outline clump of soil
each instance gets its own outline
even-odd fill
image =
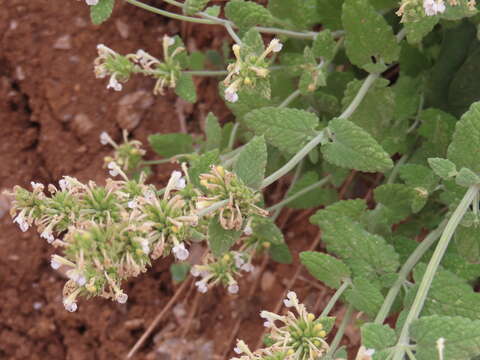
[[[63,174],[101,183],[104,179],[103,158],[110,152],[98,142],[99,132],[106,131],[119,141],[122,129],[128,129],[133,137],[144,142],[150,133],[186,131],[201,132],[206,113],[212,111],[224,122],[232,117],[218,97],[215,79],[197,79],[199,102],[192,107],[171,94],[161,97],[150,95],[154,80],[143,78],[132,78],[120,93],[106,90],[105,81],[94,79],[92,62],[96,55],[96,44],[103,43],[121,53],[133,52],[142,47],[158,56],[162,34],[181,34],[190,50],[201,49],[219,49],[225,37],[222,27],[201,26],[169,21],[118,1],[113,18],[99,28],[90,24],[87,5],[82,1],[12,0],[4,3],[0,15],[0,190],[8,189],[15,185],[28,186],[30,181],[48,183],[57,181]],[[66,312],[61,303],[61,291],[65,279],[49,267],[49,257],[55,250],[31,230],[23,234],[12,223],[8,213],[8,198],[1,196],[0,205],[0,359],[57,359],[80,360],[123,358],[153,319],[173,295],[178,286],[172,283],[169,272],[169,260],[157,261],[151,270],[126,284],[129,301],[125,306],[101,299],[82,301],[76,314]],[[234,338],[243,338],[254,347],[264,330],[258,314],[261,309],[273,309],[285,290],[285,286],[298,266],[297,256],[293,265],[264,264],[262,271],[242,280],[240,294],[232,297],[219,288],[199,298],[191,286],[137,354],[137,359],[221,359],[231,354]],[[279,220],[294,254],[309,248],[319,230],[308,223],[308,212],[285,211]],[[332,292],[314,282],[302,272],[294,287],[310,306],[320,310]],[[172,166],[158,167],[151,181],[160,184],[167,176]],[[274,186],[273,192],[284,189],[285,183]],[[353,343],[357,340],[354,333],[349,334]]]

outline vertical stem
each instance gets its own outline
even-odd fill
[[[325,307],[320,316],[321,317],[319,318],[328,316],[328,315],[340,297],[347,288],[351,285],[351,281],[349,279],[345,281],[344,281],[342,285],[339,287],[335,293],[330,299],[328,303]]]
[[[402,360],[404,356],[405,352],[404,346],[409,344],[409,330],[410,326],[419,316],[422,309],[435,274],[453,235],[458,225],[478,192],[478,186],[469,187],[462,200],[451,216],[439,241],[425,272],[411,308],[408,314],[400,334],[397,344],[393,360]]]
[[[342,339],[346,328],[351,319],[353,313],[353,309],[352,305],[349,305],[344,315],[344,317],[331,344],[330,348],[326,355],[326,359],[330,360],[335,352],[341,340]]]

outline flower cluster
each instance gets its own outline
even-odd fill
[[[118,175],[117,166],[126,174],[130,175],[138,171],[141,165],[142,159],[146,152],[141,146],[142,146],[141,142],[134,140],[128,140],[128,134],[125,130],[123,133],[123,138],[124,142],[122,144],[118,144],[110,137],[108,133],[104,132],[100,133],[100,143],[103,145],[110,145],[113,147],[114,151],[113,157],[109,156],[105,157],[104,161],[106,166],[109,170],[110,175],[114,177]]]
[[[316,318],[313,314],[308,312],[303,304],[299,303],[296,293],[290,291],[284,301],[285,307],[295,309],[297,315],[288,310],[286,315],[281,315],[265,311],[260,312],[260,316],[265,320],[264,325],[270,330],[267,338],[270,346],[252,352],[244,342],[239,340],[234,350],[240,357],[231,358],[234,360],[309,360],[313,360],[320,359],[329,350],[329,346],[325,339],[333,323],[333,318]]]
[[[283,46],[278,39],[275,38],[271,41],[266,49],[260,54],[256,54],[249,48],[237,44],[233,45],[232,49],[236,59],[235,63],[230,64],[227,68],[228,74],[222,83],[226,86],[225,91],[225,99],[230,102],[235,102],[238,100],[238,96],[237,92],[243,87],[256,87],[258,82],[260,82],[268,77],[269,73],[268,67],[270,63],[267,59],[268,54],[280,52]]]
[[[402,16],[402,22],[413,22],[418,21],[425,16],[434,16],[442,14],[447,10],[447,4],[452,7],[459,6],[462,2],[470,12],[475,12],[476,2],[475,0],[403,0],[397,14],[398,16]]]
[[[163,48],[163,62],[144,51],[140,49],[135,54],[120,55],[113,50],[101,44],[97,46],[98,56],[95,60],[95,74],[97,78],[102,78],[110,76],[109,82],[106,89],[111,88],[117,91],[122,91],[122,82],[127,82],[131,74],[140,73],[158,79],[154,88],[154,94],[164,95],[164,87],[174,88],[181,73],[182,66],[179,56],[185,49],[180,39],[176,39],[165,35],[162,40]]]
[[[74,312],[77,308],[76,299],[80,296],[101,296],[124,304],[128,298],[121,288],[121,281],[146,271],[152,260],[172,254],[178,261],[185,261],[189,256],[188,244],[195,238],[206,239],[208,235],[208,223],[214,216],[225,230],[245,228],[246,234],[252,216],[267,215],[266,211],[255,205],[259,198],[259,194],[245,186],[235,175],[218,166],[212,166],[211,172],[200,175],[202,189],[194,187],[189,178],[186,164],[181,164],[186,177],[179,171],[173,171],[165,188],[161,190],[145,183],[145,173],[140,174],[139,179],[129,179],[125,172],[129,172],[137,166],[143,153],[138,142],[125,140],[124,144],[118,145],[105,133],[101,133],[101,143],[113,145],[116,154],[108,162],[109,174],[113,177],[107,179],[105,186],[100,186],[91,181],[84,184],[75,178],[66,176],[59,181],[58,188],[52,184],[47,187],[49,197],[45,192],[44,185],[32,182],[32,191],[16,186],[13,191],[14,199],[11,215],[22,231],[27,231],[34,223],[40,235],[53,245],[62,249],[63,255],[54,255],[51,260],[51,268],[58,269],[63,266],[69,279],[64,287],[64,305],[67,310]],[[204,258],[203,264],[194,266],[191,274],[203,277],[197,284],[199,291],[203,292],[215,284],[223,284],[231,294],[239,291],[235,278],[241,271],[248,272],[254,270],[251,261],[254,251],[246,242],[236,251],[231,251],[217,259],[209,252]],[[214,203],[221,204],[210,209],[204,207]],[[119,176],[120,180],[112,179]]]

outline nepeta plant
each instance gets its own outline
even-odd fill
[[[32,183],[32,190],[14,188],[13,220],[24,232],[34,223],[42,238],[56,246],[61,254],[52,256],[52,268],[66,267],[69,279],[63,291],[66,310],[76,311],[78,297],[102,296],[124,303],[128,298],[121,288],[121,281],[145,271],[153,260],[171,255],[180,262],[188,260],[192,242],[204,243],[206,250],[201,262],[189,268],[200,293],[218,284],[232,293],[239,292],[238,278],[244,273],[252,271],[256,255],[267,252],[276,261],[290,263],[292,257],[275,220],[283,206],[298,209],[319,208],[309,221],[320,228],[326,252],[306,251],[299,254],[301,262],[315,278],[337,291],[319,316],[309,312],[292,291],[284,301],[287,313],[260,312],[268,332],[262,348],[256,350],[239,340],[235,349],[239,359],[345,359],[347,354],[339,344],[355,310],[367,319],[358,325],[362,340],[356,359],[473,360],[480,356],[480,295],[473,290],[480,273],[479,209],[480,171],[480,93],[475,76],[480,58],[480,44],[476,37],[479,17],[475,0],[288,0],[269,0],[267,8],[253,1],[229,0],[223,8],[217,5],[207,7],[209,0],[163,1],[180,10],[175,13],[134,0],[124,0],[134,6],[181,21],[223,26],[233,42],[231,54],[189,52],[180,37],[163,36],[161,56],[153,48],[122,55],[104,45],[99,45],[94,75],[108,79],[107,87],[120,92],[131,76],[144,75],[155,79],[153,93],[161,95],[170,89],[189,103],[198,100],[193,76],[218,77],[220,94],[235,117],[235,123],[221,124],[212,113],[205,118],[205,138],[186,134],[152,134],[149,139],[151,148],[164,159],[144,160],[142,145],[126,135],[119,145],[103,132],[100,141],[113,147],[113,155],[105,159],[110,177],[103,186],[66,176],[55,186]],[[163,189],[147,183],[150,164],[177,162],[182,171],[174,171]],[[285,175],[291,182],[283,200],[267,208],[261,191]],[[87,1],[94,24],[104,22],[113,11],[114,0]],[[333,337],[334,318],[328,316],[337,300],[346,305],[346,312]]]

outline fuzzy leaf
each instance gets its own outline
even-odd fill
[[[317,7],[318,15],[322,24],[327,28],[331,30],[338,30],[343,29],[342,20],[341,18],[342,14],[342,5],[344,2],[344,0],[317,0]]]
[[[99,0],[99,1],[96,5],[90,6],[90,16],[93,24],[98,25],[107,20],[111,15],[113,11],[115,0]]]
[[[194,84],[192,76],[184,73],[182,73],[179,77],[176,84],[175,91],[177,95],[186,101],[192,103],[196,102],[197,97],[195,84]]]
[[[448,159],[455,163],[458,168],[466,167],[476,173],[480,173],[480,162],[477,155],[480,153],[480,102],[476,102],[471,105],[469,110],[463,115],[456,125],[452,141],[448,149]]]
[[[328,61],[333,60],[334,53],[334,49],[336,44],[334,40],[333,36],[330,30],[326,29],[326,30],[319,32],[315,38],[313,42],[313,52],[316,57],[321,57]]]
[[[318,133],[315,129],[318,125],[319,121],[315,114],[301,110],[288,108],[264,107],[266,108],[257,109],[250,112],[244,118],[246,125],[251,129],[259,136],[264,135],[267,142],[283,151],[287,153],[294,154],[298,151],[310,140]]]
[[[262,243],[267,242],[273,244],[284,244],[284,239],[283,234],[280,229],[279,229],[271,218],[265,218],[256,218],[254,222],[252,227],[254,236],[258,238]]]
[[[402,184],[385,184],[377,187],[374,191],[374,197],[377,203],[383,204],[384,208],[382,213],[385,218],[385,224],[395,224],[403,220],[411,214],[412,212],[411,206],[413,197],[412,198],[413,193],[411,188]]]
[[[292,263],[293,258],[291,253],[288,247],[285,243],[280,243],[282,244],[272,244],[269,249],[269,251],[271,258],[275,261],[279,263],[285,264],[289,264]]]
[[[220,161],[218,148],[205,153],[199,156],[194,157],[190,163],[189,174],[191,180],[194,185],[198,187],[203,187],[200,183],[199,177],[201,174],[209,172],[211,165],[217,164]]]
[[[231,230],[227,230],[222,227],[217,217],[215,217],[210,220],[208,228],[208,238],[209,246],[214,256],[218,257],[222,255],[229,250],[240,236],[242,232]]]
[[[338,166],[354,169],[366,172],[382,172],[386,171],[392,167],[393,163],[388,155],[372,136],[360,127],[349,121],[344,119],[337,118],[330,121],[328,128],[333,134],[333,140],[327,143],[322,146],[322,152],[326,160]]]
[[[419,18],[414,21],[405,21],[404,25],[406,32],[406,36],[408,43],[412,44],[416,44],[420,43],[423,38],[429,33],[430,33],[435,26],[439,21],[438,17],[434,16],[425,16]]]
[[[227,18],[234,22],[239,28],[247,29],[256,25],[260,25],[267,26],[273,22],[273,18],[271,13],[263,6],[252,1],[237,0],[233,0],[228,2],[225,8],[225,13]]]
[[[181,282],[185,280],[189,273],[190,268],[190,264],[188,263],[175,263],[170,266],[170,270],[172,278],[173,281],[177,283]]]
[[[455,233],[455,243],[458,253],[468,261],[472,263],[476,263],[480,262],[480,247],[479,226],[475,224],[469,227],[463,226],[458,227]]]
[[[221,147],[222,139],[222,129],[219,123],[217,117],[212,113],[208,113],[205,124],[206,142],[206,150],[212,150]]]
[[[353,282],[353,287],[345,292],[347,302],[351,304],[356,310],[364,312],[371,317],[375,316],[379,310],[382,305],[384,298],[380,291],[377,287],[373,285],[371,281],[365,278],[356,278]]]
[[[352,63],[370,72],[378,72],[385,69],[387,64],[397,60],[399,56],[400,50],[392,30],[386,21],[367,0],[346,0],[343,6],[342,20],[346,33],[345,44],[347,55]],[[375,62],[371,61],[374,57]]]
[[[208,4],[209,0],[186,0],[184,4],[183,10],[185,14],[190,15],[192,15],[203,10],[206,6]]]
[[[244,148],[241,152],[234,166],[234,171],[245,184],[246,185],[254,189],[259,189],[264,178],[267,160],[267,147],[263,136],[255,136]]]
[[[172,133],[170,134],[154,134],[149,136],[148,139],[150,145],[156,153],[163,157],[168,158],[180,154],[187,154],[193,152],[193,141],[192,137],[188,134],[180,133]]]
[[[456,167],[454,163],[446,159],[440,158],[430,158],[429,157],[428,162],[430,166],[437,176],[438,176],[445,180],[456,176],[457,172]]]
[[[469,169],[464,167],[459,170],[455,180],[458,185],[465,187],[469,187],[480,183],[480,177]]]
[[[373,349],[377,352],[391,346],[395,344],[396,338],[395,332],[392,328],[387,325],[378,324],[374,323],[365,323],[361,328],[362,345],[369,349]]]
[[[298,29],[307,29],[315,23],[317,7],[316,4],[316,0],[304,0],[300,2],[296,0],[269,0],[268,4],[268,8],[275,17],[291,24],[291,27]]]
[[[415,188],[420,188],[424,190],[429,193],[433,191],[437,185],[438,181],[435,175],[431,169],[427,167],[422,165],[412,164],[401,165],[399,172],[400,176],[405,183],[409,186]]]
[[[308,251],[300,253],[300,259],[303,265],[306,267],[310,274],[330,287],[335,289],[339,288],[344,280],[350,278],[350,270],[342,261],[324,253]]]
[[[450,360],[469,360],[480,353],[480,321],[473,321],[467,318],[459,317],[437,316],[423,317],[413,323],[411,327],[411,337],[415,340],[416,346],[415,356],[417,360],[427,360],[438,359],[438,353],[437,342],[440,338],[444,338],[444,353],[443,358]]]
[[[357,199],[355,200],[342,200],[335,203],[326,207],[325,209],[319,210],[312,216],[310,218],[310,222],[313,224],[319,225],[326,213],[333,218],[336,216],[344,216],[349,218],[353,220],[359,220],[366,210],[367,206],[363,199]]]

